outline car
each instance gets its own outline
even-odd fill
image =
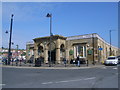
[[[117,56],[118,60],[118,66],[120,66],[120,56]]]
[[[115,56],[110,56],[105,60],[104,65],[117,65],[118,63],[118,58]]]

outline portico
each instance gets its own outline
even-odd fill
[[[66,37],[65,37],[58,35],[54,35],[53,37],[52,35],[51,50],[51,62],[54,63],[61,63],[62,57],[65,57],[65,45]],[[35,54],[34,52],[35,57],[33,58],[40,58],[40,57],[44,58],[44,63],[48,63],[49,62],[50,48],[50,37],[48,36],[49,37],[44,37],[32,39],[34,40],[34,50]]]

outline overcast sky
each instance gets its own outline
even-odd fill
[[[17,43],[19,46],[19,48],[24,49],[26,48],[26,42],[31,41],[35,38],[49,35],[49,18],[46,17],[47,12],[48,13],[52,13],[53,17],[52,22],[52,30],[53,34],[58,34],[64,36],[70,36],[81,35],[85,34],[98,33],[102,38],[108,42],[109,42],[109,30],[118,30],[118,3],[116,2],[95,2],[75,2],[77,3],[69,2],[62,2],[64,3],[59,2],[55,3],[55,2],[48,3],[34,2],[15,2],[4,2],[2,5],[2,29],[3,43],[2,41],[3,47],[8,47],[8,44],[9,34],[5,34],[6,29],[7,30],[9,31],[10,25],[10,20],[11,14],[14,14],[13,28],[12,41],[15,44],[11,47],[16,48]],[[112,34],[112,45],[117,46],[118,42],[118,33],[117,31],[113,31]]]

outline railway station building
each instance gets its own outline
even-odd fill
[[[100,62],[106,59],[110,54],[110,44],[108,43],[96,33],[91,33],[93,34],[89,34],[74,36],[66,37],[59,35],[53,35],[51,38],[51,61],[58,64],[62,63],[63,58],[66,58],[69,64],[71,59],[76,59],[78,55],[81,57],[85,58],[87,60],[92,63],[93,59],[97,62]],[[37,58],[41,58],[42,56],[44,64],[49,62],[50,50],[50,36],[45,36],[47,37],[41,37],[33,39],[34,43],[32,44],[28,43],[26,47],[27,51],[27,59],[28,61],[31,57],[35,59],[34,60]],[[113,56],[117,56],[118,54],[118,48],[114,46],[111,45],[111,53]]]

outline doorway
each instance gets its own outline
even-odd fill
[[[51,50],[51,61],[54,65],[56,61],[56,50],[54,49],[55,50]],[[50,51],[48,51],[48,61],[50,61],[50,57],[49,59],[50,55]]]

